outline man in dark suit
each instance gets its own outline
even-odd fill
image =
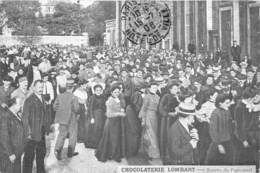
[[[234,60],[237,64],[238,65],[240,66],[241,59],[240,58],[241,51],[241,47],[238,45],[236,40],[233,41],[233,46],[231,48],[231,54],[233,58],[233,62]]]
[[[22,102],[21,98],[16,97],[11,100],[10,107],[6,108],[1,111],[2,115],[1,114],[2,117],[0,121],[0,156],[1,160],[0,169],[3,173],[20,173],[21,171],[21,156],[23,152],[24,144],[24,126],[23,126],[19,112],[20,112],[22,106]]]
[[[247,70],[247,75],[246,73],[247,78],[245,82],[244,81],[243,89],[246,89],[247,87],[251,88],[255,88],[254,87],[256,83],[255,78],[254,80],[255,72],[254,73],[253,69],[250,68],[248,69]]]
[[[0,84],[1,86],[1,81],[5,75],[6,76],[8,73],[8,65],[6,63],[5,57],[1,57],[0,62]]]
[[[194,77],[192,74],[192,68],[191,64],[187,63],[185,69],[185,78],[189,80],[190,82]]]
[[[195,105],[187,103],[180,103],[180,104],[177,110],[179,118],[178,119],[172,126],[169,130],[168,135],[168,145],[169,153],[171,161],[171,164],[178,165],[189,165],[196,164],[195,155],[197,146],[198,138],[199,140],[197,130],[193,128],[191,131],[190,128],[194,122],[195,106]]]
[[[10,96],[14,89],[13,88],[11,85],[12,81],[13,81],[12,77],[11,77],[7,75],[7,77],[6,75],[3,79],[3,84],[4,85],[0,86],[0,106],[4,107],[8,107],[5,105],[7,105],[7,101],[10,99]]]
[[[45,102],[42,96],[43,88],[43,82],[40,80],[36,80],[34,83],[33,88],[34,86],[34,92],[25,100],[23,110],[23,114],[22,119],[24,124],[26,136],[27,138],[27,142],[25,146],[23,162],[23,172],[26,173],[32,173],[33,162],[35,154],[36,154],[37,173],[45,173],[44,162],[44,158],[46,153],[45,138],[45,126],[44,128],[45,120],[45,108],[46,110]]]

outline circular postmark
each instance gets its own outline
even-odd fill
[[[124,33],[127,39],[136,44],[140,44],[147,40],[147,44],[153,45],[159,42],[166,37],[169,32],[171,24],[170,15],[170,10],[165,2],[138,2],[133,0],[131,1],[126,1],[121,9],[121,15],[122,20],[125,20],[125,29]]]

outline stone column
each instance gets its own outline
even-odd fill
[[[162,49],[165,49],[165,39],[162,39]],[[169,37],[166,37],[166,41],[167,39]]]
[[[174,41],[174,26],[173,28],[174,22],[174,11],[173,13],[174,9],[174,2],[170,2],[169,6],[171,15],[171,25],[169,35],[170,36],[169,39],[170,37],[169,45],[170,51],[172,49]]]
[[[239,11],[239,1],[233,1],[233,28],[232,26],[233,30],[233,34],[232,38],[233,36],[232,40],[236,40],[239,45],[240,42],[240,30],[239,19],[240,21],[239,16],[240,18]]]
[[[119,1],[116,1],[116,23],[115,38],[116,46],[120,46],[121,40],[121,15],[120,10],[121,4],[120,6],[121,2],[122,1],[117,0]]]
[[[212,4],[212,0],[207,0],[206,4],[207,10],[207,30],[212,30],[213,26],[213,16],[212,12],[213,14]]]
[[[122,44],[126,43],[126,41],[127,41],[124,33],[126,29],[126,19],[121,18],[121,31],[122,29],[121,34],[121,44],[124,45]],[[121,9],[125,2],[125,0],[122,0],[120,8],[120,13],[121,11]]]
[[[190,14],[189,9],[189,5],[190,1],[184,1],[184,21],[185,19],[184,24],[184,28],[185,32],[184,30],[185,36],[185,41],[184,46],[185,44],[184,50],[187,51],[188,46],[190,38],[189,40],[189,37],[190,33],[188,32],[190,32],[189,27],[190,29],[189,24],[190,26],[189,12]]]
[[[207,30],[206,28],[207,35],[206,33],[207,37],[207,48],[209,51],[209,31],[213,29],[213,13],[212,4],[212,0],[207,0],[206,4],[207,10],[207,14],[206,12],[207,16],[207,20],[206,18],[207,24]]]
[[[159,46],[160,43],[160,42],[155,45],[157,46],[155,46],[157,50],[160,49],[160,44]]]
[[[150,45],[148,43],[147,38],[145,41],[146,45],[146,49],[149,50],[150,49]]]
[[[179,47],[180,49],[181,47],[181,1],[177,1],[177,39]]]
[[[195,25],[194,23],[195,29],[195,38],[196,52],[196,56],[199,52],[199,46],[198,31],[198,26],[199,28],[198,23],[198,0],[197,2],[196,0],[194,5],[195,5],[194,9],[195,7],[194,14],[195,12],[194,17],[195,23],[194,21]]]
[[[111,33],[110,39],[111,37],[110,41],[111,39],[110,43],[112,43],[109,45],[114,46],[116,43],[115,37],[116,39],[115,30],[113,29],[112,28]]]

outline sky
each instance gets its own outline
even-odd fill
[[[40,2],[46,4],[44,3],[52,2],[53,1],[53,2],[57,1],[57,2],[61,1],[62,2],[66,2],[77,3],[78,0],[43,0],[39,0]],[[95,1],[97,0],[79,0],[81,5],[84,7],[86,7],[90,5]],[[33,1],[35,0],[31,0]]]
[[[80,0],[80,4],[84,6],[85,7],[86,7],[92,4],[95,0]],[[78,1],[76,0],[70,0],[73,1]]]

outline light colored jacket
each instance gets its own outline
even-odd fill
[[[79,110],[79,105],[77,97],[73,95],[74,94],[69,92],[65,92],[61,94],[59,94],[54,103],[54,110],[56,111],[55,122],[56,123],[62,124],[65,125],[69,125],[71,118],[77,114]]]

